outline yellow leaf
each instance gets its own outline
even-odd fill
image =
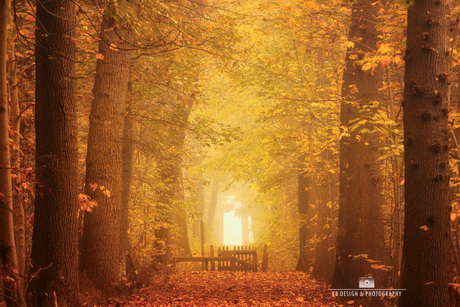
[[[357,86],[353,84],[353,85],[348,86],[350,87],[350,93],[353,94],[357,93],[358,91],[357,87],[355,87]]]
[[[96,55],[96,59],[101,60],[105,59],[104,58],[104,55],[103,55],[99,53],[97,54]]]
[[[351,48],[355,47],[354,46],[354,42],[350,41],[348,41],[345,43],[346,47]]]
[[[372,66],[372,65],[371,63],[367,63],[362,66],[362,70],[365,71],[369,70]]]

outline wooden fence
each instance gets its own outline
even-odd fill
[[[247,271],[257,272],[258,268],[258,261],[257,252],[254,247],[248,246],[234,246],[233,250],[229,250],[229,246],[218,249],[218,257],[235,257],[235,264],[228,261],[218,261],[218,271],[226,270]],[[233,264],[235,266],[233,270],[232,268]]]
[[[178,257],[174,259],[174,262],[202,262],[202,266],[204,270],[208,270],[209,268],[214,271],[217,267],[218,271],[226,270],[235,271],[247,271],[258,272],[258,260],[257,251],[254,247],[248,246],[234,246],[233,250],[228,247],[220,247],[217,251],[217,258],[214,254],[214,247],[212,244],[210,247],[209,257]],[[266,271],[268,264],[268,258],[267,245],[264,246],[262,261],[262,271]]]

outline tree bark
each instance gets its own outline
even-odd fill
[[[350,133],[350,137],[342,137],[340,145],[340,184],[339,217],[336,264],[332,286],[334,288],[354,289],[358,288],[359,278],[369,274],[374,275],[376,286],[380,288],[385,287],[383,276],[380,271],[372,269],[369,262],[363,257],[353,257],[360,255],[367,255],[367,259],[384,261],[384,250],[383,227],[381,214],[382,196],[382,183],[378,159],[379,133],[361,133],[358,129]],[[383,86],[383,72],[379,66],[373,70],[363,71],[358,63],[354,59],[363,59],[365,53],[374,51],[379,38],[375,28],[377,21],[378,7],[373,5],[371,0],[360,0],[352,5],[352,22],[350,26],[349,39],[354,42],[355,46],[347,50],[346,67],[343,76],[341,115],[341,127],[350,127],[350,122],[362,115],[358,112],[362,107],[371,105],[373,101],[378,101],[382,98],[378,89]],[[376,306],[382,302],[378,299],[373,299],[372,306]],[[362,127],[372,129],[368,123]],[[377,110],[371,108],[370,115]],[[362,301],[363,306],[371,303]]]
[[[36,94],[35,115],[36,137],[36,192],[32,246],[32,290],[35,294],[35,302],[37,306],[54,306],[54,299],[56,294],[59,306],[77,306],[78,297],[77,202],[78,198],[77,173],[77,126],[75,84],[75,61],[76,57],[75,36],[76,17],[75,4],[67,0],[37,2],[36,47],[35,51],[36,63]]]
[[[85,212],[81,252],[81,271],[100,289],[106,294],[110,294],[114,287],[120,280],[120,231],[122,203],[122,187],[123,129],[128,88],[131,66],[131,53],[128,49],[131,38],[130,32],[125,25],[118,22],[112,17],[117,13],[114,4],[109,4],[105,10],[101,28],[101,40],[99,46],[99,57],[97,61],[95,82],[93,90],[94,99],[91,106],[86,165],[85,193],[99,204],[92,212]]]
[[[133,125],[131,117],[131,107],[128,107],[124,120],[123,143],[122,173],[122,207],[121,212],[120,235],[120,258],[122,274],[126,276],[126,254],[129,248],[128,239],[129,217],[129,204],[130,190],[132,178],[133,148],[133,142],[132,131]]]
[[[448,142],[448,107],[447,100],[449,68],[449,51],[448,46],[450,22],[450,1],[423,0],[415,2],[408,10],[407,42],[405,59],[406,63],[404,97],[403,105],[404,113],[405,185],[405,220],[403,253],[401,269],[401,288],[406,289],[403,293],[398,306],[449,306],[448,284],[451,268],[450,237],[449,161]]]

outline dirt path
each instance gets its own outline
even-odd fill
[[[296,272],[276,272],[256,273],[234,272],[181,272],[169,276],[169,280],[166,284],[164,278],[155,282],[149,287],[143,289],[133,296],[131,300],[120,305],[131,306],[251,306],[312,306],[316,307],[325,306],[348,306],[347,302],[342,301],[333,298],[330,291],[322,284],[310,279],[307,274]]]

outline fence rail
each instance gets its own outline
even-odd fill
[[[231,256],[235,257],[236,264],[235,271],[250,271],[257,272],[258,268],[258,261],[257,252],[254,247],[248,246],[234,246],[234,250],[229,250],[228,245],[227,247],[219,248],[218,251],[218,256],[222,257]],[[231,270],[231,263],[224,261],[219,261],[218,270]]]
[[[176,257],[173,262],[202,262],[204,270],[208,270],[210,265],[211,270],[216,270],[216,262],[218,271],[228,270],[233,271],[247,271],[258,272],[258,259],[257,250],[251,246],[234,246],[232,251],[228,246],[217,248],[217,258],[214,254],[214,247],[212,244],[210,247],[209,257]],[[267,247],[265,244],[262,259],[262,271],[267,271],[268,259]]]

